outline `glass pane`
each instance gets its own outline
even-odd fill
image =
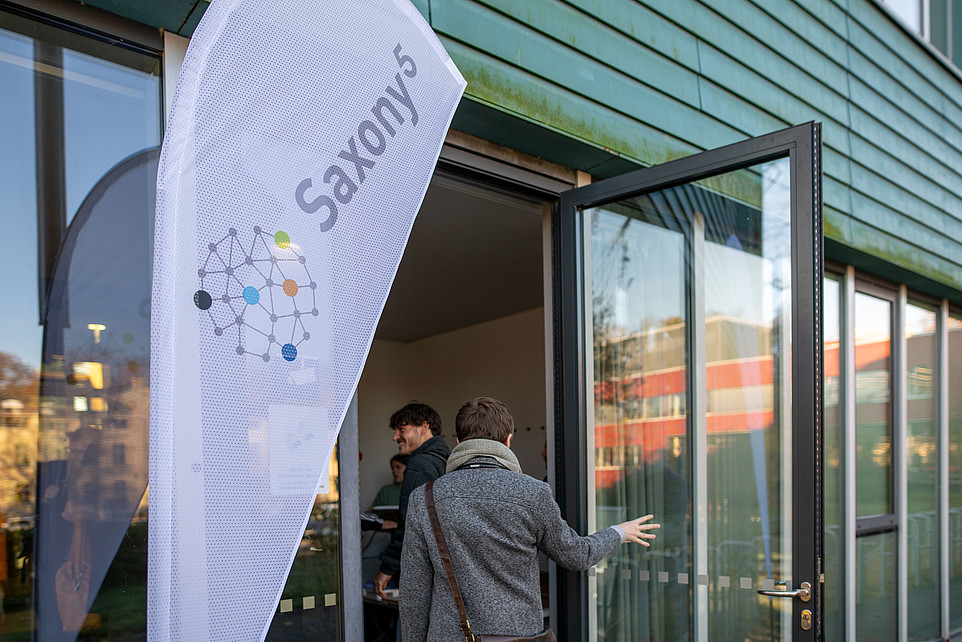
[[[726,184],[727,197],[703,184],[684,185],[589,210],[593,346],[595,475],[591,481],[597,528],[650,512],[664,525],[652,550],[626,547],[598,568],[597,599],[592,605],[599,640],[676,639],[691,636],[691,611],[708,624],[701,634],[716,640],[782,638],[790,621],[791,602],[758,597],[755,589],[791,581],[790,460],[791,238],[789,164],[785,159],[713,178],[710,185]],[[708,482],[703,496],[693,490],[689,467],[693,430],[706,425],[705,450],[693,458]],[[694,418],[692,381],[706,386],[705,416]],[[691,514],[701,515],[707,525],[698,542],[691,543]],[[691,323],[702,324],[704,345],[691,346]],[[699,550],[705,574],[695,577],[692,556]],[[706,369],[693,373],[694,358],[700,353]],[[695,586],[701,587],[698,603],[692,603]]]
[[[913,640],[926,640],[937,638],[939,633],[938,562],[939,557],[937,503],[937,479],[938,471],[936,450],[937,440],[935,381],[937,340],[935,311],[908,304],[905,318],[908,421],[905,445],[907,461],[907,551],[908,637]]]
[[[888,514],[894,512],[892,497],[892,436],[891,403],[892,394],[891,333],[892,302],[858,292],[855,295],[855,377],[856,399],[856,513],[858,517]]]
[[[328,482],[317,497],[303,537],[296,554],[282,594],[278,609],[270,626],[266,640],[287,641],[341,640],[341,628],[339,603],[340,569],[340,526],[338,457],[339,447],[335,449],[328,466]]]
[[[600,528],[651,512],[663,526],[658,533],[659,544],[651,549],[627,545],[598,565],[598,637],[605,640],[676,639],[686,636],[689,626],[689,589],[677,578],[689,572],[688,461],[686,382],[685,236],[676,223],[669,226],[659,217],[657,204],[665,202],[656,195],[621,206],[591,211],[592,299],[594,345],[595,481],[596,528]],[[637,610],[638,603],[648,606]]]
[[[895,580],[897,535],[895,531],[856,538],[856,639],[860,642],[890,642],[896,629],[897,597]]]
[[[883,0],[883,3],[889,7],[898,17],[902,19],[913,32],[921,35],[922,31],[921,25],[922,5],[922,0]]]
[[[824,407],[823,459],[824,501],[824,558],[825,582],[823,586],[825,639],[830,642],[844,640],[844,594],[842,590],[843,564],[844,487],[841,464],[842,442],[840,395],[841,384],[840,359],[842,347],[840,342],[841,334],[839,307],[840,290],[838,281],[832,277],[826,277],[823,282]]]
[[[705,310],[707,378],[707,441],[709,592],[708,638],[714,640],[757,639],[769,634],[773,640],[790,637],[792,601],[758,596],[752,588],[765,588],[779,581],[792,585],[790,480],[791,476],[791,234],[789,164],[788,159],[760,167],[760,209],[726,202],[703,210],[706,216],[705,271]]]
[[[962,630],[962,317],[951,315],[948,321],[948,340],[949,388],[948,393],[949,413],[949,486],[948,490],[949,498],[949,564],[948,568],[950,587],[950,631]]]
[[[33,23],[0,11],[0,85],[5,88],[0,107],[0,190],[5,196],[7,233],[0,237],[0,287],[8,294],[0,311],[0,416],[6,429],[0,436],[0,494],[3,606],[0,634],[3,639],[74,640],[80,630],[85,638],[112,640],[142,636],[145,630],[147,433],[149,348],[150,239],[157,152],[161,131],[159,58],[141,55]]]
[[[944,54],[948,55],[949,51],[948,47],[950,23],[948,19],[948,0],[929,0],[929,42]]]

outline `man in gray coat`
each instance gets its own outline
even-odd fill
[[[433,484],[436,509],[472,629],[475,634],[526,636],[542,632],[543,625],[538,558],[539,549],[565,568],[582,572],[613,552],[626,540],[648,546],[659,524],[648,524],[649,515],[581,537],[565,522],[547,484],[522,474],[516,457],[509,448],[515,422],[505,403],[481,396],[466,403],[457,414],[456,432],[459,443],[448,460],[445,474]],[[425,487],[421,487],[411,493],[401,564],[400,607],[403,642],[454,642],[465,637],[459,629],[459,618],[440,557],[425,502]]]

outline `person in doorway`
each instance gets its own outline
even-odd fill
[[[616,550],[624,541],[648,545],[659,525],[650,523],[650,514],[581,538],[564,520],[547,484],[523,474],[510,446],[514,423],[507,405],[495,399],[480,396],[464,404],[456,417],[457,444],[447,462],[447,474],[431,485],[415,489],[410,498],[401,568],[400,617],[404,642],[448,642],[468,637],[469,631],[476,635],[535,636],[544,629],[537,556],[539,549],[565,568],[582,572]],[[447,570],[441,557],[426,498],[431,491],[451,564]],[[463,629],[447,571],[454,570],[469,625]]]
[[[394,433],[393,439],[398,445],[399,455],[409,455],[400,490],[398,524],[388,545],[379,557],[381,565],[373,581],[375,592],[385,598],[385,589],[392,577],[398,573],[400,566],[409,497],[416,488],[441,476],[444,472],[450,449],[440,435],[442,426],[440,417],[436,411],[427,404],[412,402],[395,412],[390,419],[390,426]]]
[[[373,507],[384,506],[399,506],[401,488],[409,456],[401,454],[395,454],[390,461],[390,465],[393,479],[393,483],[382,487],[377,494],[373,503]]]
[[[380,530],[387,531],[396,529],[398,524],[396,520],[401,488],[406,467],[408,456],[397,454],[392,457],[390,461],[393,479],[393,483],[382,487],[376,496],[372,506],[372,512],[366,513],[361,513],[361,531],[367,531]]]

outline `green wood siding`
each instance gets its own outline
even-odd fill
[[[419,5],[468,80],[467,97],[479,104],[564,135],[567,140],[637,164],[654,164],[810,120],[823,122],[825,231],[835,258],[876,260],[875,268],[911,274],[920,285],[959,301],[962,291],[962,82],[871,0],[427,0]],[[555,160],[604,177],[612,173],[608,155],[587,154],[581,163],[562,140],[550,148],[528,146],[514,134],[509,139],[478,117],[466,125],[472,133]]]
[[[872,0],[412,0],[429,21],[470,84],[453,126],[476,135],[605,178],[635,166],[654,164],[810,120],[823,122],[824,216],[830,257],[867,265],[962,304],[962,73],[950,71]],[[88,0],[89,4],[189,36],[207,7],[206,0]]]

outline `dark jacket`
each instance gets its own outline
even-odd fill
[[[498,468],[463,468],[447,473],[434,484],[436,507],[474,634],[533,635],[544,629],[537,552],[541,550],[563,567],[578,571],[587,569],[618,548],[622,535],[611,527],[582,538],[563,520],[549,486],[524,474]],[[400,587],[402,636],[405,642],[449,642],[464,639],[459,631],[457,611],[444,572],[425,505],[425,492],[422,486],[411,495]]]
[[[400,493],[398,527],[393,533],[391,541],[378,558],[381,562],[380,571],[393,576],[399,570],[408,508],[409,498],[413,490],[432,480],[436,479],[445,473],[445,466],[451,450],[441,436],[433,436],[411,454],[406,467]]]

